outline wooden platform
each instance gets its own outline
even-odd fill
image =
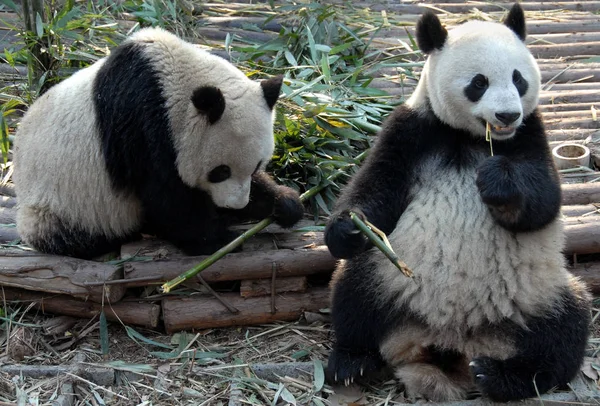
[[[328,306],[327,279],[336,264],[324,245],[321,231],[285,232],[273,227],[246,244],[243,252],[229,255],[203,273],[203,281],[225,293],[219,301],[196,281],[189,284],[185,297],[154,295],[141,299],[136,288],[157,285],[181,273],[200,261],[201,257],[185,257],[170,245],[151,240],[125,245],[120,253],[122,261],[103,263],[48,256],[6,245],[0,251],[0,284],[6,287],[4,295],[9,300],[34,301],[45,311],[69,314],[77,314],[88,317],[99,312],[103,301],[112,304],[110,318],[155,328],[165,327],[168,332],[183,329],[254,324],[277,320],[294,320],[305,310],[317,311]],[[556,145],[567,140],[588,145],[596,159],[600,145],[600,124],[595,112],[600,105],[600,1],[567,2],[521,2],[527,12],[529,36],[527,41],[542,70],[543,89],[540,102],[551,144]],[[464,21],[466,15],[498,20],[512,3],[449,2],[421,3],[405,1],[352,2],[354,9],[366,9],[385,23],[369,46],[393,54],[395,49],[406,49],[414,32],[414,24],[422,11],[428,8],[435,10],[448,27]],[[203,3],[198,32],[203,46],[214,45],[220,48],[229,34],[239,43],[245,41],[264,42],[277,37],[279,31],[286,22],[278,19],[265,3],[211,2]],[[564,174],[563,183],[593,182],[583,185],[567,185],[563,209],[568,239],[565,253],[572,257],[600,253],[600,215],[597,210],[600,198],[600,173],[595,167],[585,172]],[[403,70],[392,68],[377,70],[371,86],[384,90],[400,100],[408,97],[417,83]],[[6,244],[19,238],[13,228],[15,199],[6,195],[0,203],[0,240]],[[590,263],[577,266],[573,269],[600,292],[600,265]],[[15,37],[10,28],[0,26],[0,39],[5,47]],[[15,15],[0,12],[0,20],[19,23]],[[358,19],[346,21],[348,26],[355,27],[368,24]],[[23,75],[4,66],[0,72]],[[132,25],[131,20],[124,16],[119,24]],[[331,1],[334,6],[343,2]]]

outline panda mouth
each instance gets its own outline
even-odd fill
[[[491,123],[489,123],[489,125],[492,135],[498,136],[500,138],[504,138],[513,135],[517,128],[516,126],[507,126],[495,125]],[[484,127],[486,127],[487,122],[486,121],[482,119],[481,121]]]
[[[508,126],[498,126],[490,124],[490,127],[493,133],[503,136],[509,135],[514,133],[516,129],[516,127]]]

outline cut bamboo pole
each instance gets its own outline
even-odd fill
[[[203,279],[210,283],[215,282],[251,279],[271,278],[273,263],[277,268],[276,278],[291,276],[303,276],[331,270],[335,267],[336,260],[329,252],[326,246],[321,246],[311,249],[275,250],[260,252],[245,252],[228,254],[201,273]],[[157,283],[170,280],[180,275],[183,270],[190,268],[208,257],[195,257],[175,258],[169,261],[131,262],[125,264],[125,278],[133,280],[127,286],[146,286],[151,280]]]
[[[162,304],[165,329],[169,334],[180,330],[217,328],[235,326],[264,324],[276,321],[292,321],[298,319],[304,311],[315,311],[329,306],[329,290],[325,288],[315,288],[303,293],[288,293],[276,296],[276,312],[271,314],[271,298],[267,296],[263,297],[242,298],[237,294],[233,293],[221,295],[229,302],[240,311],[236,314],[232,314],[219,302],[214,297],[205,295],[179,299],[169,298],[164,299]]]
[[[266,296],[271,295],[272,291],[272,279],[254,279],[252,280],[242,280],[240,288],[240,296],[244,298]],[[275,285],[274,289],[276,294],[291,292],[304,292],[307,288],[307,279],[305,276],[298,277],[275,278]]]
[[[34,303],[36,307],[45,312],[65,315],[82,318],[91,318],[99,315],[102,310],[102,304],[87,301],[83,301],[64,295],[56,295],[45,293],[27,291],[23,289],[7,288],[2,288],[0,291],[0,298],[7,301],[20,301],[30,303]],[[158,327],[160,312],[160,306],[155,304],[132,302],[121,302],[117,303],[104,305],[104,311],[107,319],[111,321],[121,321],[126,325],[130,324],[153,328]]]
[[[99,283],[123,278],[122,268],[97,262],[82,260],[69,257],[45,255],[37,256],[13,257],[0,257],[0,284],[31,290],[60,294],[65,294],[100,303],[103,299],[111,303],[116,302],[122,298],[125,292],[125,287],[117,285],[95,286],[90,286],[86,283]]]

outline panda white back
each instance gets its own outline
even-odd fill
[[[137,199],[127,194],[116,195],[106,169],[99,137],[95,136],[97,127],[92,97],[93,79],[105,61],[101,60],[88,68],[78,71],[68,79],[52,87],[30,107],[20,124],[16,138],[14,163],[16,168],[14,175],[15,187],[19,203],[17,222],[19,232],[22,237],[37,235],[50,228],[54,220],[44,215],[44,210],[56,214],[68,224],[77,224],[93,233],[120,236],[125,236],[138,226],[142,207]]]

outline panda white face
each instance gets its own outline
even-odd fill
[[[508,22],[515,23],[512,9],[506,24],[474,21],[463,24],[448,32],[440,26],[434,27],[443,38],[441,43],[435,43],[427,50],[429,54],[419,88],[411,102],[418,104],[418,98],[429,101],[434,112],[441,120],[452,127],[465,130],[476,136],[486,136],[486,122],[490,124],[492,138],[500,140],[507,139],[513,136],[525,117],[533,112],[538,103],[541,76],[535,60],[524,44],[524,18],[521,14],[517,19],[518,27],[511,27]],[[418,29],[432,29],[423,23]],[[436,24],[429,20],[428,24]]]
[[[273,106],[278,97],[282,78],[276,78],[258,83],[244,79],[234,93],[228,88],[223,90],[210,86],[205,86],[195,89],[191,98],[187,127],[183,130],[186,135],[178,138],[176,143],[178,152],[177,167],[182,180],[190,186],[201,188],[209,193],[215,205],[223,208],[240,209],[249,203],[252,176],[255,172],[265,167],[271,158],[274,148],[273,125]]]

